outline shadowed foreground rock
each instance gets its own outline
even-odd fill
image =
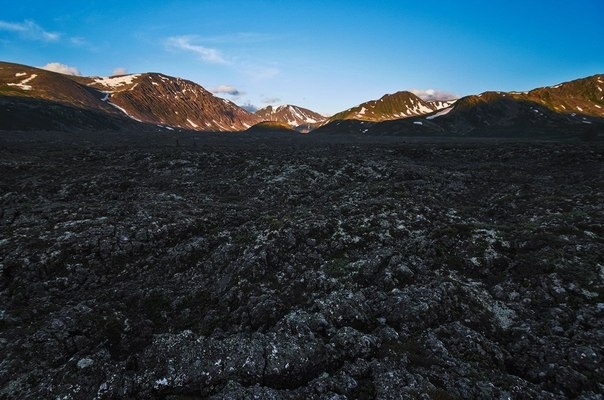
[[[604,398],[604,206],[601,144],[464,142],[310,143],[308,138],[242,141],[185,139],[129,144],[82,142],[47,138],[20,141],[18,134],[0,148],[0,398],[107,399],[111,398],[176,399],[307,399]]]

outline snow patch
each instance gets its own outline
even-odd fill
[[[22,72],[20,73],[16,73],[15,76],[18,77],[24,76],[28,74],[26,72]]]
[[[187,117],[187,122],[192,126],[195,128],[198,128],[198,125],[196,124],[188,118]]]
[[[94,82],[102,85],[107,87],[116,88],[126,85],[132,84],[134,80],[140,76],[140,74],[133,74],[129,75],[114,77],[108,77],[94,78]]]
[[[576,107],[579,111],[583,112],[583,109],[581,107],[577,106]]]
[[[129,114],[128,113],[125,109],[115,104],[108,101],[107,100],[107,104],[109,104],[114,107],[118,109],[128,116],[130,118],[135,120],[139,122],[143,122],[141,120]]]
[[[412,123],[418,125],[423,125],[423,122],[419,121],[415,121],[415,122]]]
[[[415,109],[416,111],[417,109],[419,114],[425,114],[429,113],[433,111],[433,109],[424,105],[421,105],[418,107],[413,108]]]
[[[444,115],[448,114],[453,108],[454,107],[448,107],[430,116],[426,117],[427,120],[431,120]]]
[[[19,83],[8,83],[8,86],[13,86],[18,87],[23,90],[32,90],[32,86],[27,84],[37,77],[37,74],[32,74],[30,77],[25,79]]]
[[[453,105],[456,101],[457,100],[449,100],[447,101],[431,101],[430,104],[437,108],[435,109],[437,110],[441,110],[449,107]]]

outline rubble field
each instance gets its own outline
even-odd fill
[[[361,399],[526,399],[604,399],[604,144],[583,142],[334,137],[153,134],[124,137],[114,134],[15,133],[0,134],[0,399]]]

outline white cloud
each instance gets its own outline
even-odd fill
[[[56,62],[51,62],[40,68],[46,70],[59,73],[68,75],[81,76],[81,74],[77,68],[75,67],[67,66],[67,65]]]
[[[214,64],[230,64],[217,49],[205,47],[194,43],[196,36],[177,36],[175,37],[171,37],[166,40],[166,44],[168,48],[190,52],[199,56],[203,61]]]
[[[123,75],[127,75],[128,73],[127,69],[122,67],[117,67],[119,68],[114,69],[112,73],[112,76]]]
[[[24,37],[31,40],[52,41],[58,41],[62,35],[56,32],[51,32],[44,29],[31,20],[27,20],[23,22],[19,23],[9,22],[0,20],[0,30],[18,33],[19,34]]]
[[[219,85],[218,87],[210,90],[212,93],[217,94],[224,94],[232,96],[241,96],[245,94],[246,93],[242,92],[233,86],[229,85]]]
[[[450,92],[443,91],[435,89],[412,89],[411,92],[422,99],[428,101],[432,101],[441,100],[439,101],[453,100],[458,98],[458,96]]]

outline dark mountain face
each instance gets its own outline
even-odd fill
[[[88,130],[107,130],[136,129],[140,124],[127,117],[91,108],[76,107],[62,102],[19,96],[0,96],[0,130],[13,130],[18,131],[41,130],[71,131]]]
[[[31,129],[39,129],[38,125],[43,124],[40,114],[49,120],[49,128],[56,126],[69,127],[75,123],[75,127],[81,126],[95,127],[84,121],[76,123],[70,110],[78,110],[81,115],[96,115],[92,120],[107,119],[98,125],[98,129],[107,129],[107,126],[128,126],[136,122],[201,131],[242,131],[259,122],[259,118],[244,110],[228,100],[217,98],[202,87],[190,81],[155,73],[126,75],[107,78],[83,77],[74,77],[16,64],[0,63],[0,96],[5,104],[10,103],[13,111],[0,127],[0,129],[13,129],[15,125],[27,130],[29,118],[32,122]],[[43,110],[37,109],[49,103],[58,105]],[[63,121],[66,114],[71,116]]]

